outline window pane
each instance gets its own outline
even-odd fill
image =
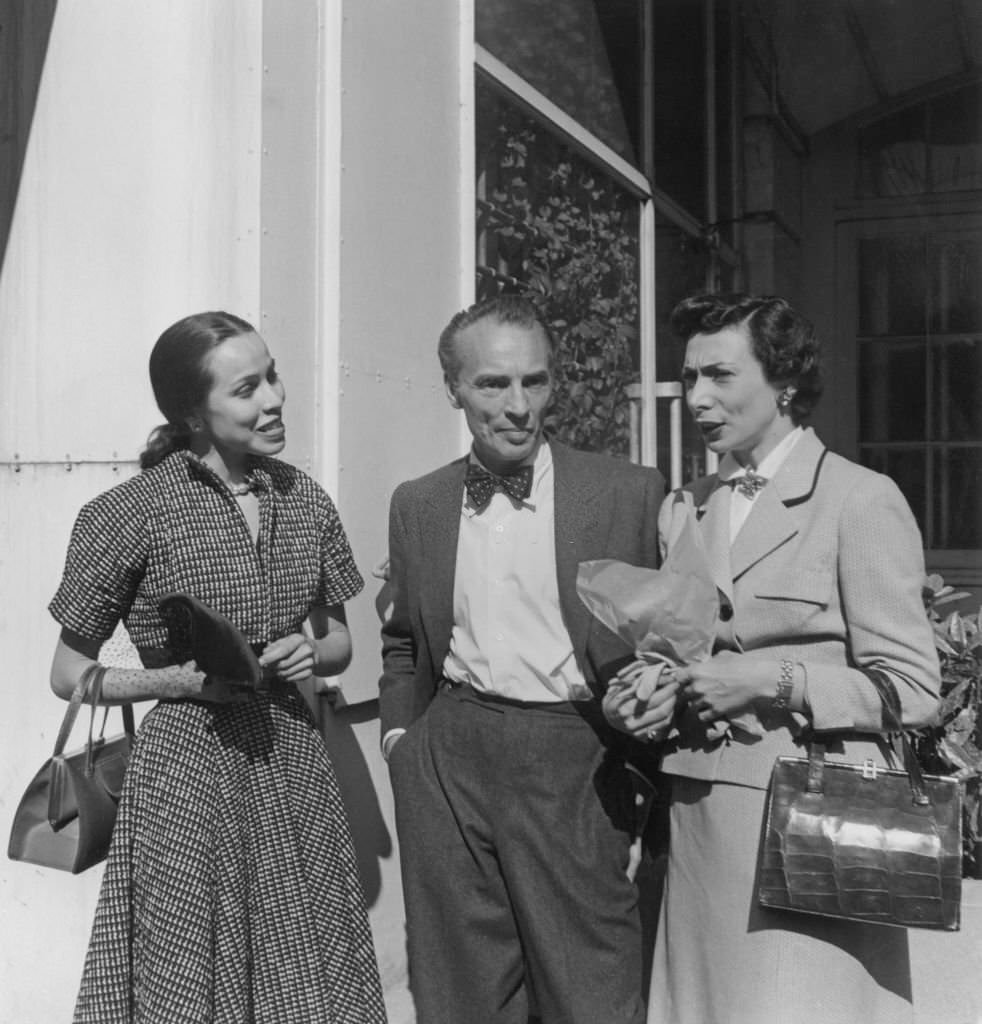
[[[489,84],[477,82],[478,298],[485,298],[504,290],[526,293],[538,303],[558,339],[557,394],[548,425],[571,446],[628,456],[631,437],[631,391],[638,378],[639,353],[638,262],[639,204],[599,170],[565,146],[545,128],[497,94]]]
[[[860,353],[859,399],[860,442],[870,442],[924,440],[926,435],[926,348],[922,341],[900,342],[863,342]]]
[[[859,252],[860,292],[860,333],[866,335],[923,335],[925,328],[926,288],[925,247],[923,237],[914,235],[860,240]]]
[[[931,546],[927,533],[926,452],[920,449],[908,450],[894,450],[861,448],[860,455],[862,464],[891,477],[905,496],[912,509],[926,544]]]
[[[961,236],[933,240],[931,247],[932,291],[931,330],[938,333],[982,330],[982,237]]]
[[[982,338],[954,339],[934,344],[932,360],[935,379],[932,391],[934,398],[934,439],[948,441],[982,441]]]
[[[982,547],[982,448],[952,448],[935,452],[934,481],[936,496],[934,503],[934,540],[932,547],[939,549],[969,549]]]
[[[476,41],[629,162],[638,167],[641,123],[641,93],[643,41],[638,0],[479,0],[475,5]]]

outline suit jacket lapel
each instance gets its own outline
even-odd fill
[[[576,593],[576,579],[580,561],[597,557],[596,552],[603,550],[610,519],[599,514],[604,489],[602,480],[585,471],[569,450],[562,445],[551,443],[554,472],[554,506],[557,582],[561,611],[579,663],[584,665],[589,635],[594,619]]]
[[[809,427],[798,441],[768,486],[762,489],[755,500],[750,514],[735,539],[730,552],[732,575],[734,581],[755,564],[789,540],[798,530],[798,519],[790,509],[805,500],[814,488],[825,448]]]
[[[731,561],[732,577],[735,581],[752,566],[783,544],[797,532],[797,522],[785,507],[774,487],[770,486],[763,489],[756,497],[750,514],[735,538],[731,550]]]
[[[466,458],[452,464],[453,473],[444,478],[439,488],[434,488],[427,496],[427,503],[422,511],[424,518],[420,525],[421,547],[420,561],[425,575],[420,599],[423,622],[427,633],[433,669],[436,673],[440,672],[448,650],[453,626],[453,597],[464,480],[467,463]]]
[[[728,484],[714,478],[712,485],[703,500],[695,506],[706,548],[713,580],[720,591],[732,602],[732,580],[729,526],[731,492]]]

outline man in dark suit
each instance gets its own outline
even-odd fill
[[[636,888],[626,873],[634,823],[634,798],[625,761],[625,738],[605,725],[599,702],[608,678],[632,654],[615,635],[593,620],[574,592],[579,561],[609,557],[644,566],[657,565],[657,513],[665,488],[659,473],[610,458],[574,451],[543,437],[543,421],[553,387],[553,342],[529,301],[503,295],[457,314],[440,337],[439,353],[450,403],[464,412],[474,442],[469,456],[397,488],[391,502],[389,551],[392,610],[382,629],[384,670],[380,685],[383,744],[394,788],[406,907],[411,985],[419,1024],[526,1024],[531,1006],[544,1024],[640,1024],[643,1020],[641,947]],[[656,732],[667,724],[674,700],[656,698],[638,716]]]

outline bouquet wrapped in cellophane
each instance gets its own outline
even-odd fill
[[[594,616],[629,645],[640,660],[677,666],[705,660],[712,654],[717,624],[719,600],[702,537],[690,509],[678,504],[674,510],[672,529],[673,539],[660,569],[643,568],[610,559],[580,562],[577,578],[577,594]],[[755,734],[762,732],[755,716],[751,714],[716,723],[707,731],[711,737],[722,735],[729,724]]]

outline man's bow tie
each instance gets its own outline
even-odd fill
[[[731,480],[736,490],[749,500],[753,501],[759,491],[764,487],[767,482],[767,478],[759,475],[752,470],[748,470]]]
[[[465,479],[465,487],[470,504],[479,512],[489,503],[495,491],[500,490],[516,501],[524,501],[531,493],[533,466],[523,466],[514,473],[506,476],[501,476],[490,473],[481,466],[470,462]]]

